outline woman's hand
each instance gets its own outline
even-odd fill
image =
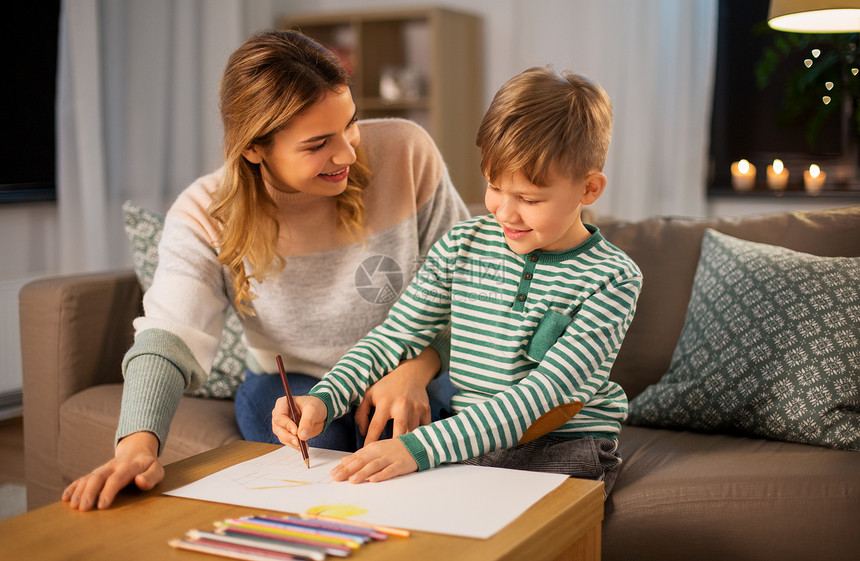
[[[438,374],[441,362],[436,351],[428,347],[417,357],[403,361],[399,366],[367,390],[362,401],[356,409],[354,416],[360,431],[365,437],[365,445],[377,441],[389,420],[393,419],[393,437],[399,436],[431,422],[431,410],[425,386]],[[371,419],[370,412],[374,407],[375,411]]]
[[[390,479],[397,476],[417,471],[418,465],[404,444],[397,438],[374,442],[351,455],[342,458],[338,466],[334,467],[330,473],[335,481],[347,481],[351,483],[372,482],[378,482]]]
[[[325,427],[325,421],[327,417],[327,409],[323,401],[318,398],[309,396],[295,396],[294,400],[299,418],[298,426],[290,419],[289,406],[286,396],[278,399],[272,412],[272,428],[273,432],[283,444],[298,450],[299,446],[298,438],[305,441],[320,434]]]
[[[151,489],[164,478],[164,470],[157,458],[158,448],[158,438],[150,432],[138,432],[125,437],[117,445],[114,459],[95,469],[88,474],[76,480],[67,487],[62,496],[62,500],[68,503],[70,508],[86,512],[94,507],[101,509],[108,508],[119,491],[133,481],[142,490],[146,491]]]

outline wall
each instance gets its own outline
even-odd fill
[[[82,272],[83,266],[75,264],[75,259],[64,258],[71,252],[62,250],[64,240],[68,243],[70,236],[60,239],[60,216],[57,202],[0,205],[0,307],[0,409],[0,420],[10,412],[17,415],[15,401],[20,402],[21,375],[18,328],[17,290],[26,280],[49,275]],[[218,15],[227,20],[234,13],[238,14],[235,23],[242,35],[274,24],[276,12],[273,0],[207,0],[205,5],[179,0],[163,0],[153,7],[157,10],[172,10],[169,15],[191,9],[205,14],[206,10],[223,12]],[[67,0],[68,4],[77,8],[90,7],[99,12],[100,17],[112,11],[137,7],[104,0],[74,5],[78,0]],[[95,248],[92,253],[98,253],[111,269],[131,265],[131,257],[127,250],[124,255],[110,255]],[[220,124],[217,119],[217,112],[212,111],[214,124],[202,130],[217,130],[217,134],[209,134],[205,139],[211,139],[209,150],[217,161],[220,151]],[[145,128],[148,124],[146,111],[137,110],[135,125]],[[145,158],[129,158],[119,163],[131,166],[147,166]],[[203,86],[216,93],[221,70],[216,70],[210,83]],[[293,6],[311,9],[311,1],[290,1]],[[134,87],[133,79],[119,84],[112,84],[106,87]],[[140,153],[139,146],[127,146],[130,154]],[[129,37],[124,37],[130,52],[135,49]],[[113,154],[114,145],[107,145],[108,157]],[[112,246],[126,247],[124,238]],[[63,197],[63,184],[58,185],[59,196]],[[38,146],[27,145],[26,150],[38,150]],[[108,218],[119,223],[121,218],[117,215]],[[232,50],[233,45],[226,45],[225,49]],[[123,53],[109,53],[118,57]],[[200,134],[197,130],[188,134]]]
[[[615,28],[601,30],[600,23],[585,16],[574,18],[571,14],[586,15],[591,4],[585,1],[559,0],[435,0],[432,4],[476,13],[484,19],[485,84],[484,98],[487,105],[497,88],[511,76],[527,67],[552,62],[561,67],[571,67],[604,83],[615,81],[632,91],[636,86],[624,80],[623,68],[597,68],[590,66],[591,54],[605,48],[610,41],[630,40]],[[21,279],[62,272],[58,235],[58,215],[55,203],[0,206],[0,281]],[[247,0],[243,5],[249,32],[267,26],[274,26],[282,14],[314,11],[426,6],[429,2],[417,0],[286,0]],[[786,199],[765,202],[713,201],[703,209],[703,214],[743,214],[753,211],[785,210],[812,206],[850,204],[843,201],[807,201]],[[571,33],[586,33],[593,39],[586,50],[574,52],[567,46]],[[17,325],[17,317],[0,318],[0,326],[5,332]],[[649,185],[650,181],[642,180],[644,188],[659,189],[659,185]],[[668,200],[664,213],[675,213]],[[130,257],[126,256],[125,264],[130,264]],[[667,90],[674,86],[667,84]]]
[[[488,105],[497,89],[511,77],[529,67],[549,64],[584,75],[600,83],[613,101],[614,122],[612,143],[604,170],[610,183],[593,210],[632,220],[660,214],[699,216],[705,213],[704,174],[712,79],[712,59],[717,0],[640,0],[634,3],[623,0],[437,0],[435,4],[479,15],[484,23],[484,106]],[[366,0],[360,4],[363,9],[389,9],[423,5],[409,0]],[[322,12],[358,9],[350,0],[318,0],[313,10]],[[288,2],[278,2],[289,13],[302,11]],[[462,134],[474,137],[475,131],[464,130]]]
[[[590,2],[581,0],[537,0],[531,3],[520,0],[434,0],[433,4],[476,13],[484,19],[485,69],[484,100],[488,104],[497,88],[512,75],[529,66],[551,62],[593,76],[603,83],[612,82],[609,69],[589,67],[591,57],[589,52],[569,52],[567,35],[574,32],[581,33],[586,26],[600,26],[600,21],[589,19]],[[0,268],[0,280],[57,273],[62,269],[57,240],[58,216],[55,203],[40,203],[33,205],[0,205],[0,256],[3,264]],[[424,6],[429,3],[418,0],[248,0],[243,3],[248,32],[269,25],[275,26],[279,17],[287,13]],[[702,213],[743,212],[762,208],[762,201],[712,201]],[[829,201],[807,201],[786,199],[767,202],[767,209],[801,208],[829,204]],[[617,34],[612,30],[591,30],[592,35],[606,39],[594,42],[593,50],[602,49]],[[847,203],[834,200],[834,206]],[[674,209],[666,208],[665,213],[674,213]],[[130,257],[126,256],[125,264],[130,263]],[[609,95],[621,95],[612,91]]]
[[[17,293],[21,286],[30,279],[53,272],[56,260],[57,212],[56,203],[38,203],[28,204],[0,205],[0,258],[2,262],[0,269],[0,421],[20,414],[22,380],[18,315]]]
[[[0,258],[2,262],[0,269],[0,281],[33,276],[54,271],[56,262],[57,208],[55,202],[42,202],[38,203],[20,203],[0,205]]]
[[[279,15],[323,12],[328,11],[349,11],[394,8],[425,7],[429,5],[449,8],[455,10],[474,13],[482,17],[484,21],[485,85],[484,90],[487,105],[498,87],[514,73],[511,68],[523,69],[524,55],[528,50],[518,48],[522,43],[520,27],[515,23],[522,18],[520,12],[523,2],[516,0],[437,0],[430,2],[411,0],[363,0],[359,2],[352,0],[317,0],[313,2],[288,0],[273,0],[275,13]]]

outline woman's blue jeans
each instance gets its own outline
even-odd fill
[[[258,375],[248,371],[244,382],[240,385],[235,398],[235,409],[237,422],[244,440],[280,444],[271,427],[272,413],[276,400],[285,395],[280,376],[269,374]],[[308,441],[309,446],[320,448],[353,452],[363,446],[364,438],[360,433],[354,419],[354,410],[346,415],[331,422],[324,432]],[[428,385],[427,390],[431,408],[431,417],[433,421],[440,419],[442,409],[449,409],[450,399],[456,391],[445,371]],[[293,396],[306,395],[319,380],[313,377],[296,373],[288,373],[287,377]],[[380,438],[391,438],[390,422]]]

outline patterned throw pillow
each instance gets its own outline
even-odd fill
[[[199,389],[187,392],[186,395],[209,398],[232,399],[244,378],[246,369],[245,360],[246,350],[241,341],[243,331],[241,323],[232,306],[227,313],[227,317],[219,348],[214,359],[211,372],[207,380]],[[135,271],[144,292],[151,286],[158,260],[157,247],[162,233],[164,222],[163,216],[140,207],[129,200],[123,205],[124,227],[130,241]]]
[[[739,434],[860,451],[860,263],[860,258],[820,257],[775,246],[745,241],[706,229],[685,322],[667,374],[630,402],[629,424]]]

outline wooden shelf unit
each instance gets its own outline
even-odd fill
[[[400,117],[416,121],[428,131],[440,149],[454,183],[466,203],[479,203],[483,200],[484,184],[479,168],[480,158],[475,139],[483,112],[483,60],[482,19],[476,15],[440,8],[318,13],[286,16],[280,22],[282,28],[299,30],[321,42],[337,53],[351,74],[353,95],[361,118]],[[406,67],[418,72],[420,88],[416,95],[398,99],[384,98],[380,91],[380,80],[387,69]]]

